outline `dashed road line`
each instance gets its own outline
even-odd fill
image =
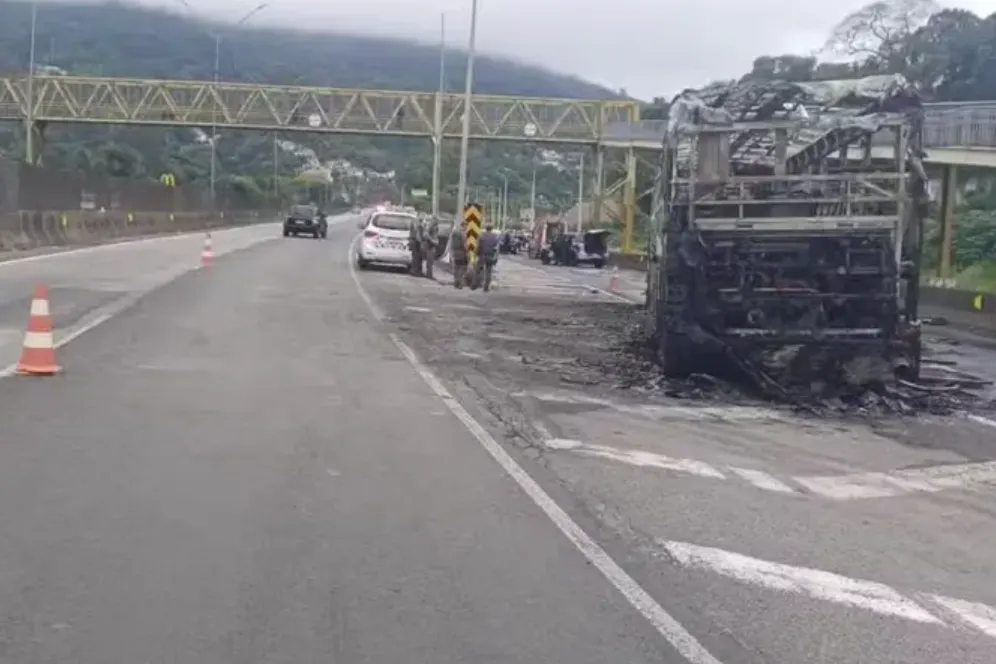
[[[895,497],[918,493],[934,493],[945,490],[970,489],[996,482],[996,461],[944,465],[884,472],[870,472],[840,475],[779,477],[758,469],[708,463],[699,459],[677,458],[644,450],[619,448],[567,439],[554,438],[544,442],[549,451],[564,451],[587,457],[603,459],[636,467],[658,469],[711,480],[728,480],[735,477],[760,490],[785,495],[807,495],[834,501],[843,501]]]
[[[996,609],[983,603],[937,595],[916,595],[925,603],[931,603],[943,608],[950,618],[946,620],[895,588],[878,582],[848,577],[834,572],[768,561],[721,549],[676,541],[658,540],[658,544],[668,559],[683,567],[704,570],[721,575],[741,583],[779,592],[796,594],[853,608],[924,624],[942,625],[951,628],[969,626],[988,636],[996,638]]]
[[[814,493],[835,500],[849,500],[867,498],[892,497],[917,492],[932,493],[950,489],[961,489],[996,482],[996,461],[959,464],[947,464],[914,469],[908,469],[886,472],[872,472],[833,476],[805,477],[794,477],[795,481]]]
[[[756,487],[763,490],[779,493],[796,493],[796,489],[766,472],[754,469],[735,467],[729,467],[730,471]]]

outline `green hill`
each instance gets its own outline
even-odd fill
[[[37,27],[36,60],[39,65],[54,65],[72,74],[208,80],[213,77],[214,45],[211,30],[220,30],[223,36],[220,72],[223,80],[383,89],[434,90],[438,85],[438,48],[431,45],[346,34],[324,34],[260,28],[239,28],[203,23],[183,14],[113,3],[91,5],[40,3]],[[183,180],[206,186],[210,150],[187,129],[167,130],[119,127],[82,127],[66,125],[47,129],[45,165],[151,178],[168,169]],[[428,141],[350,136],[299,137],[285,137],[314,150],[321,160],[344,159],[361,169],[396,172],[398,181],[415,188],[429,188],[431,177],[431,149]],[[475,63],[476,93],[591,98],[615,97],[614,92],[573,77],[495,57],[481,56]],[[234,132],[219,141],[219,182],[271,191],[273,167],[272,134]],[[492,190],[501,186],[501,172],[509,172],[510,199],[523,202],[528,194],[535,151],[534,146],[482,143],[473,145],[471,184]],[[29,54],[30,3],[5,1],[0,31],[0,70],[26,72]],[[568,205],[574,189],[575,174],[547,165],[540,168],[537,187],[550,208]],[[462,90],[466,55],[456,50],[447,53],[447,88]],[[449,141],[444,152],[444,183],[451,196],[455,191],[458,144]],[[7,124],[0,135],[0,149],[14,155],[23,153],[19,128]],[[304,161],[282,150],[278,162],[282,177],[291,175]]]

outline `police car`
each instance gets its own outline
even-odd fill
[[[418,220],[417,214],[408,212],[392,210],[379,210],[374,212],[364,221],[359,224],[362,233],[357,250],[357,266],[362,270],[373,264],[389,265],[410,268],[412,260],[411,251],[409,245],[410,229]]]

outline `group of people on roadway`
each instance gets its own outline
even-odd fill
[[[461,290],[465,285],[475,290],[479,285],[486,292],[490,290],[499,253],[500,237],[494,230],[493,225],[488,223],[479,239],[476,261],[471,262],[464,242],[466,235],[466,222],[461,222],[459,232],[452,233],[449,241],[454,287]],[[409,240],[409,244],[412,255],[412,275],[433,279],[433,268],[439,245],[439,222],[433,217],[421,217],[411,225]]]

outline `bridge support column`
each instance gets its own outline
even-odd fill
[[[940,221],[941,229],[938,261],[939,269],[939,276],[944,279],[949,279],[953,277],[953,256],[955,229],[955,207],[957,196],[958,167],[951,165],[944,165],[942,172],[941,205],[941,217]]]
[[[622,210],[623,230],[621,242],[621,249],[623,254],[634,254],[634,231],[636,215],[637,183],[637,160],[634,148],[627,148],[625,157],[626,169],[625,180],[623,186],[623,203]]]
[[[594,148],[595,164],[592,175],[591,195],[592,199],[592,211],[591,224],[595,229],[603,225],[602,219],[605,182],[604,170],[605,152],[604,148],[600,144]]]

